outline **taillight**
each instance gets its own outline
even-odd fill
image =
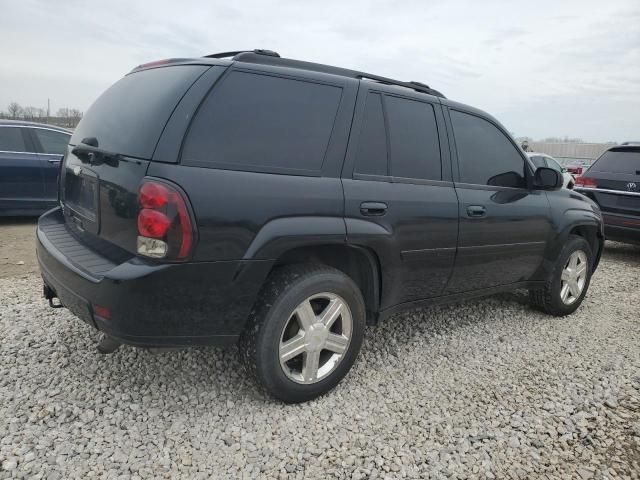
[[[575,182],[576,186],[584,187],[589,188],[597,188],[597,183],[595,179],[589,177],[579,176],[575,178]]]
[[[193,226],[186,198],[178,188],[164,182],[152,180],[144,180],[139,189],[138,196],[139,210],[137,220],[138,235],[137,250],[139,254],[156,258],[176,259],[181,260],[187,258],[191,252],[193,244]]]

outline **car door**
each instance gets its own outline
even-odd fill
[[[551,215],[549,202],[544,191],[531,189],[532,181],[532,170],[524,155],[501,127],[493,119],[485,118],[478,113],[452,109],[448,111],[457,160],[454,164],[455,188],[459,199],[460,225],[458,251],[451,280],[447,288],[447,293],[456,293],[511,284],[529,280],[542,263],[545,246],[551,233]]]
[[[44,188],[42,168],[43,162],[36,152],[32,143],[23,126],[17,125],[0,125],[0,211],[6,213],[26,213],[43,208]]]
[[[38,127],[30,128],[29,129],[42,162],[43,167],[42,171],[44,188],[44,197],[46,201],[52,204],[56,204],[58,197],[58,176],[61,162],[70,139],[70,134],[56,130]]]
[[[455,256],[458,228],[458,202],[451,178],[450,160],[442,110],[437,98],[422,94],[400,95],[395,87],[367,89],[363,81],[358,97],[343,176],[345,199],[345,218],[348,240],[351,244],[367,247],[375,252],[381,264],[382,278],[381,308],[440,295],[444,290],[452,269]]]

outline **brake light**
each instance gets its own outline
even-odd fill
[[[158,209],[164,206],[168,202],[169,194],[168,188],[161,184],[153,182],[148,182],[141,185],[139,192],[139,203],[143,208]]]
[[[577,186],[589,188],[597,188],[597,183],[595,179],[589,177],[579,176],[575,178],[576,187]]]
[[[139,254],[156,258],[176,259],[181,260],[187,258],[191,252],[193,244],[193,226],[189,208],[185,196],[179,189],[163,181],[145,180],[140,186],[138,194],[139,210],[137,220],[138,235],[137,250]]]
[[[138,231],[142,236],[160,239],[165,236],[171,224],[171,220],[162,212],[145,208],[140,211],[138,217]]]

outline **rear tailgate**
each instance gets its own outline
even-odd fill
[[[595,185],[590,188],[578,189],[584,193],[588,193],[599,205],[604,212],[626,215],[640,216],[640,147],[615,147],[604,153],[589,169],[582,177],[592,179]]]
[[[136,252],[137,229],[136,225],[138,188],[146,172],[160,137],[172,113],[189,88],[210,66],[188,64],[166,66],[136,71],[124,77],[110,88],[90,107],[72,136],[61,172],[60,183],[61,201],[67,225],[80,235],[87,237],[97,237],[130,252]]]

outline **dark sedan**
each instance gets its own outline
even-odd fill
[[[57,177],[60,164],[72,132],[62,128],[50,125],[23,121],[0,120],[0,216],[38,215],[57,204]]]
[[[628,142],[619,146],[613,147],[603,153],[581,177],[576,178],[575,190],[588,196],[599,205],[604,216],[605,234],[608,239],[631,243],[640,243],[640,145],[633,142]]]

